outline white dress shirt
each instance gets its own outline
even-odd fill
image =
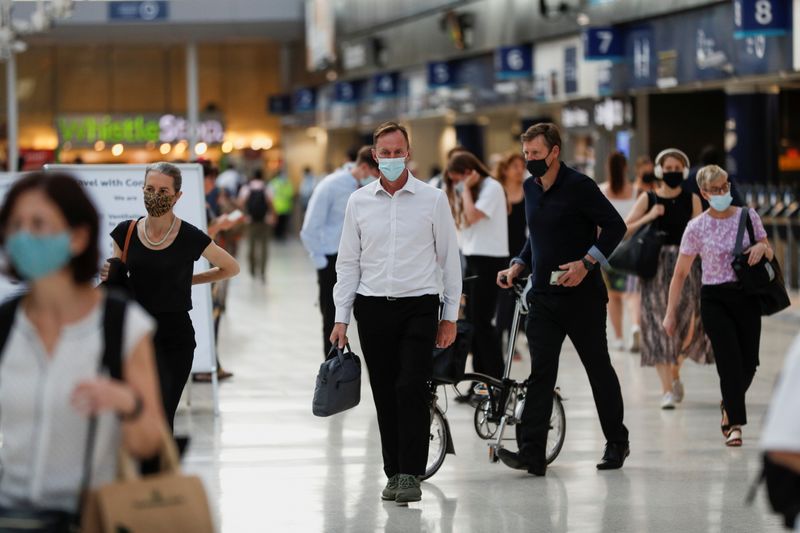
[[[306,211],[300,236],[303,243],[317,269],[322,269],[326,268],[328,261],[326,257],[337,253],[342,231],[348,199],[359,187],[358,180],[348,171],[339,171],[323,179],[313,191]]]
[[[337,282],[334,288],[334,300],[336,307],[336,322],[349,323],[356,294],[365,296],[412,297],[430,294],[442,294],[444,304],[442,319],[453,321],[457,319],[462,285],[460,261],[455,225],[446,196],[443,192],[414,178],[409,171],[407,184],[392,196],[377,181],[360,189],[351,195],[347,207],[337,261]]]

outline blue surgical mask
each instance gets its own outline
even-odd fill
[[[729,208],[732,202],[732,195],[730,191],[726,193],[721,195],[710,195],[708,202],[712,209],[719,212],[723,212]]]
[[[378,179],[370,175],[360,180],[359,181],[359,182],[362,187],[370,184],[377,180]]]
[[[465,183],[462,181],[459,182],[455,184],[455,189],[459,194],[464,192],[465,187]]]
[[[399,158],[380,158],[378,161],[380,173],[389,181],[393,182],[399,179],[405,169],[405,157],[401,157]]]
[[[6,240],[6,251],[13,266],[17,273],[26,280],[35,281],[56,272],[66,266],[72,258],[70,233],[65,232],[49,235],[36,235],[23,231],[18,231]]]

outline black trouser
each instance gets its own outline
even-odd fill
[[[432,376],[432,356],[438,325],[439,297],[435,295],[389,300],[384,297],[367,297],[357,294],[354,306],[354,315],[358,323],[358,333],[368,371],[377,413],[385,472],[388,477],[398,474],[423,475],[426,469],[430,430],[430,397],[428,383]]]
[[[613,443],[627,443],[628,431],[623,422],[624,409],[620,386],[616,373],[611,363],[607,345],[606,328],[606,299],[598,290],[586,288],[576,292],[557,294],[534,294],[526,327],[532,362],[532,371],[520,427],[517,432],[521,455],[528,461],[543,464],[553,402],[553,393],[556,383],[560,355],[564,338],[568,336],[574,345],[587,373],[603,432],[607,441]]]
[[[180,400],[182,392],[191,372],[194,350],[196,346],[194,329],[188,312],[158,314],[154,316],[157,323],[157,330],[153,340],[162,398],[166,416],[171,428],[174,427],[174,419]]]
[[[496,309],[499,288],[496,281],[498,271],[507,267],[508,258],[477,256],[466,256],[467,267],[466,276],[477,276],[477,279],[466,283],[467,302],[466,311],[466,319],[472,323],[473,327],[472,347],[473,365],[475,372],[498,378],[502,377],[504,369],[500,334],[492,323]]]
[[[337,281],[336,270],[336,264],[337,254],[326,256],[328,263],[325,268],[317,270],[318,283],[319,289],[319,305],[323,323],[322,330],[324,349],[324,356],[326,358],[332,347],[330,340],[330,336],[335,322],[335,306],[333,298],[333,289]]]
[[[272,229],[266,222],[259,221],[257,222],[251,222],[248,229],[249,257],[250,273],[253,278],[259,277],[262,279],[266,279],[266,268],[268,257],[270,236]]]
[[[757,297],[746,294],[734,284],[703,286],[701,290],[701,316],[705,330],[713,348],[723,401],[730,425],[743,425],[747,423],[745,395],[752,382],[759,364],[759,351],[761,328],[760,306]]]

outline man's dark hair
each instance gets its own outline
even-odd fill
[[[562,143],[560,131],[556,125],[552,123],[538,123],[528,128],[528,130],[521,135],[521,142],[529,142],[541,135],[549,151],[555,146],[557,146],[561,149]]]
[[[264,180],[264,174],[262,169],[261,168],[257,168],[253,173],[253,179],[256,180]]]
[[[26,176],[17,181],[11,188],[0,211],[0,245],[5,245],[6,241],[10,216],[16,203],[23,194],[32,191],[40,191],[57,206],[66,220],[70,229],[86,228],[88,235],[88,242],[85,250],[71,259],[69,265],[75,283],[87,283],[93,280],[98,273],[99,253],[98,245],[99,233],[99,223],[97,210],[84,189],[76,179],[65,173],[51,173],[37,172]],[[20,279],[19,274],[10,267],[9,272],[12,277]]]
[[[372,146],[364,146],[358,150],[355,160],[356,165],[367,164],[371,168],[377,169],[378,165],[377,161],[373,158],[372,153]]]
[[[702,166],[712,165],[716,165],[721,166],[722,161],[719,152],[714,145],[707,145],[703,147],[700,153],[699,159]]]
[[[382,124],[374,131],[373,138],[373,145],[376,146],[379,138],[387,134],[399,131],[403,134],[407,144],[410,148],[410,141],[407,129],[398,123],[389,121]]]
[[[347,161],[352,162],[357,161],[358,156],[361,149],[358,145],[354,145],[347,149],[346,153]]]

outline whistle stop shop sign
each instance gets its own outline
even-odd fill
[[[113,21],[136,22],[149,22],[168,19],[169,10],[169,1],[162,1],[147,0],[145,1],[117,1],[108,3],[108,18]]]
[[[69,142],[74,147],[85,147],[92,146],[100,140],[107,144],[120,143],[131,145],[144,145],[150,143],[173,143],[188,139],[188,123],[185,118],[169,114],[161,115],[64,115],[57,118],[56,127],[60,145]],[[218,144],[224,141],[224,125],[219,119],[205,119],[198,122],[197,141],[209,144]]]

